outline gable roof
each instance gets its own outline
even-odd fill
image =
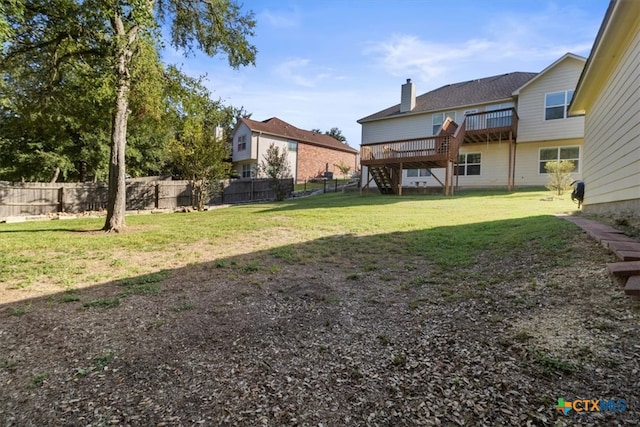
[[[541,77],[559,64],[563,62],[568,59],[573,59],[584,63],[588,60],[581,56],[571,53],[567,53],[554,62],[539,73],[534,77],[512,92],[514,96],[519,95],[522,90],[531,84],[536,81]]]
[[[289,139],[304,143],[352,153],[359,153],[359,151],[340,141],[328,135],[323,134],[300,129],[276,117],[273,117],[264,121],[256,121],[245,118],[240,118],[240,122],[244,123],[252,132],[259,132],[270,135]]]
[[[512,93],[537,75],[537,73],[521,72],[513,72],[479,79],[446,85],[417,97],[415,108],[409,112],[400,113],[400,103],[359,120],[358,123],[396,117],[403,115],[450,109],[508,99],[512,98]]]

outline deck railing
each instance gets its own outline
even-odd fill
[[[515,108],[511,107],[497,110],[466,114],[465,118],[466,128],[466,132],[481,131],[490,131],[494,129],[505,128],[510,128],[515,132],[517,125],[518,117]]]
[[[361,147],[361,161],[365,162],[369,161],[384,160],[399,160],[407,158],[423,158],[436,156],[439,157],[446,157],[450,156],[454,140],[454,136],[446,135],[444,136],[438,136],[387,142],[376,144],[365,145]]]

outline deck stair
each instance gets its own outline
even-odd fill
[[[389,168],[382,166],[376,166],[370,168],[370,172],[381,194],[395,194],[393,183],[390,172]]]

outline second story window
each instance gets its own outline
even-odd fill
[[[545,96],[545,120],[563,119],[568,117],[567,109],[572,99],[574,91],[572,90],[558,92],[548,93]]]
[[[455,111],[449,111],[451,112],[435,113],[432,116],[432,135],[437,135],[440,129],[446,118],[446,117],[450,117],[455,122],[456,115]]]
[[[297,150],[297,142],[295,141],[290,140],[289,142],[288,140],[288,151],[296,152]]]
[[[246,135],[242,135],[238,137],[237,144],[237,151],[241,151],[246,150],[247,146],[247,145],[246,141],[247,137]]]

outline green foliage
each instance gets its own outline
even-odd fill
[[[42,386],[46,380],[51,375],[50,372],[44,371],[37,374],[32,377],[29,383],[30,388],[34,388]]]
[[[274,190],[276,201],[282,201],[286,196],[286,190],[283,184],[282,180],[291,177],[291,172],[286,149],[281,149],[273,143],[271,143],[265,154],[263,159],[258,166],[258,173],[267,177],[271,182],[272,189]]]
[[[548,180],[546,187],[551,191],[555,191],[557,195],[562,195],[570,186],[571,180],[571,173],[575,168],[575,164],[571,161],[563,160],[561,161],[550,161],[545,164],[545,169],[548,174]]]
[[[225,106],[219,101],[212,101],[210,92],[204,85],[201,78],[188,77],[175,67],[169,67],[166,74],[168,81],[166,93],[170,108],[168,118],[175,132],[169,143],[168,150],[172,169],[179,176],[190,181],[194,195],[194,207],[202,211],[205,203],[220,189],[219,181],[228,177],[232,167],[228,161],[230,150],[224,139],[224,129],[230,130],[235,116],[239,110]],[[217,129],[223,129],[222,135]]]
[[[347,143],[346,139],[339,128],[335,127],[334,127],[329,131],[327,131],[323,133],[320,129],[312,129],[311,132],[314,132],[320,134],[324,134],[332,137],[337,140],[346,144]]]
[[[349,176],[349,174],[351,170],[351,166],[347,165],[341,160],[340,163],[334,165],[338,168],[342,174],[344,178],[350,177]]]
[[[160,28],[164,22],[170,25],[172,46],[188,54],[194,47],[210,55],[226,54],[231,67],[255,64],[256,48],[247,41],[254,33],[255,21],[252,12],[244,13],[235,1],[147,0],[4,0],[0,6],[0,74],[0,151],[7,154],[0,157],[0,179],[27,180],[86,179],[89,175],[97,179],[109,178],[109,207],[105,229],[115,231],[124,224],[125,143],[129,158],[129,173],[133,176],[159,172],[166,162],[166,144],[174,130],[164,124],[171,123],[164,115],[169,111],[163,98],[165,82],[164,67],[159,58]],[[201,138],[201,145],[209,142],[200,137],[207,132],[196,120],[195,124],[187,123],[181,134],[187,138]]]

